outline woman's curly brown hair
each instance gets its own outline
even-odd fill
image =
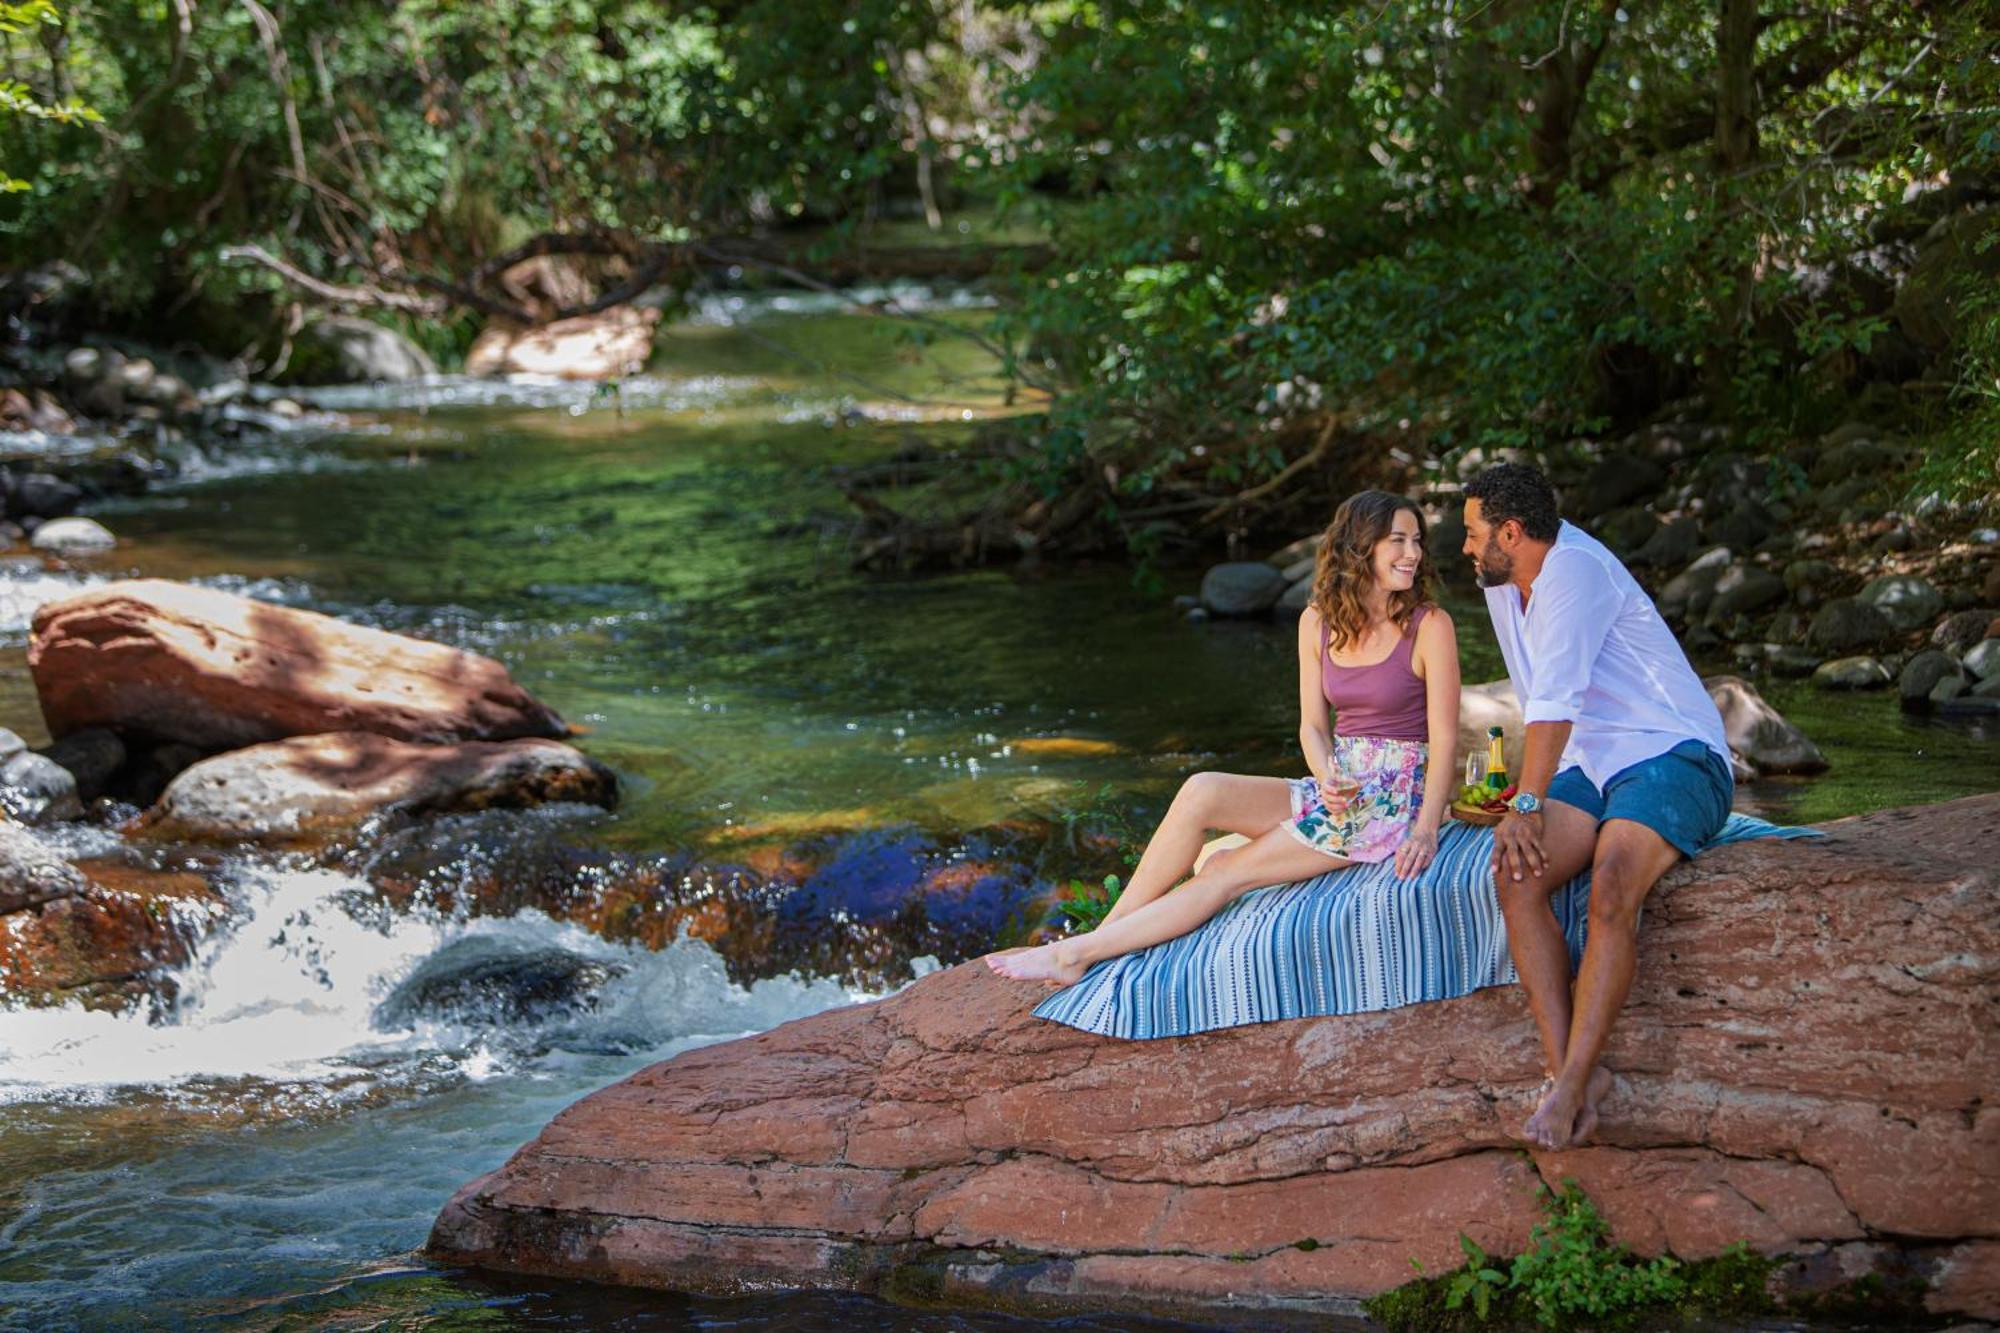
[[[1427,543],[1427,529],[1421,510],[1408,498],[1373,489],[1352,495],[1339,506],[1319,542],[1311,601],[1322,622],[1324,650],[1334,652],[1360,640],[1370,627],[1366,599],[1374,584],[1372,557],[1375,546],[1392,532],[1395,514],[1407,510],[1416,516],[1420,546],[1419,564],[1411,588],[1390,595],[1389,617],[1405,635],[1416,609],[1432,604],[1434,572]]]

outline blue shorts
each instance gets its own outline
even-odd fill
[[[1601,793],[1577,766],[1561,769],[1550,784],[1546,798],[1579,808],[1599,820],[1626,819],[1648,827],[1686,856],[1692,857],[1720,830],[1730,814],[1735,784],[1729,763],[1701,741],[1685,741],[1664,754],[1632,765],[1613,775]]]

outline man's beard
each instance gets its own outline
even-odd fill
[[[1510,580],[1512,573],[1512,561],[1498,546],[1496,541],[1490,540],[1475,562],[1479,584],[1484,588],[1498,587]]]

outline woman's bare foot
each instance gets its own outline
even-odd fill
[[[1013,979],[1051,981],[1066,985],[1074,984],[1087,968],[1081,963],[1070,963],[1058,956],[1061,946],[1061,942],[987,955],[985,959],[988,966],[999,975]]]
[[[1599,1106],[1612,1087],[1612,1077],[1601,1065],[1593,1069],[1584,1094],[1584,1103],[1577,1117],[1575,1132],[1571,1140],[1571,1146],[1581,1145],[1590,1141],[1599,1125]]]

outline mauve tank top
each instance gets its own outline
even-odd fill
[[[1427,608],[1417,608],[1406,631],[1383,662],[1359,667],[1343,667],[1332,661],[1323,636],[1321,650],[1323,692],[1333,710],[1336,736],[1364,736],[1410,741],[1428,741],[1426,683],[1412,671],[1411,660],[1416,633]]]

